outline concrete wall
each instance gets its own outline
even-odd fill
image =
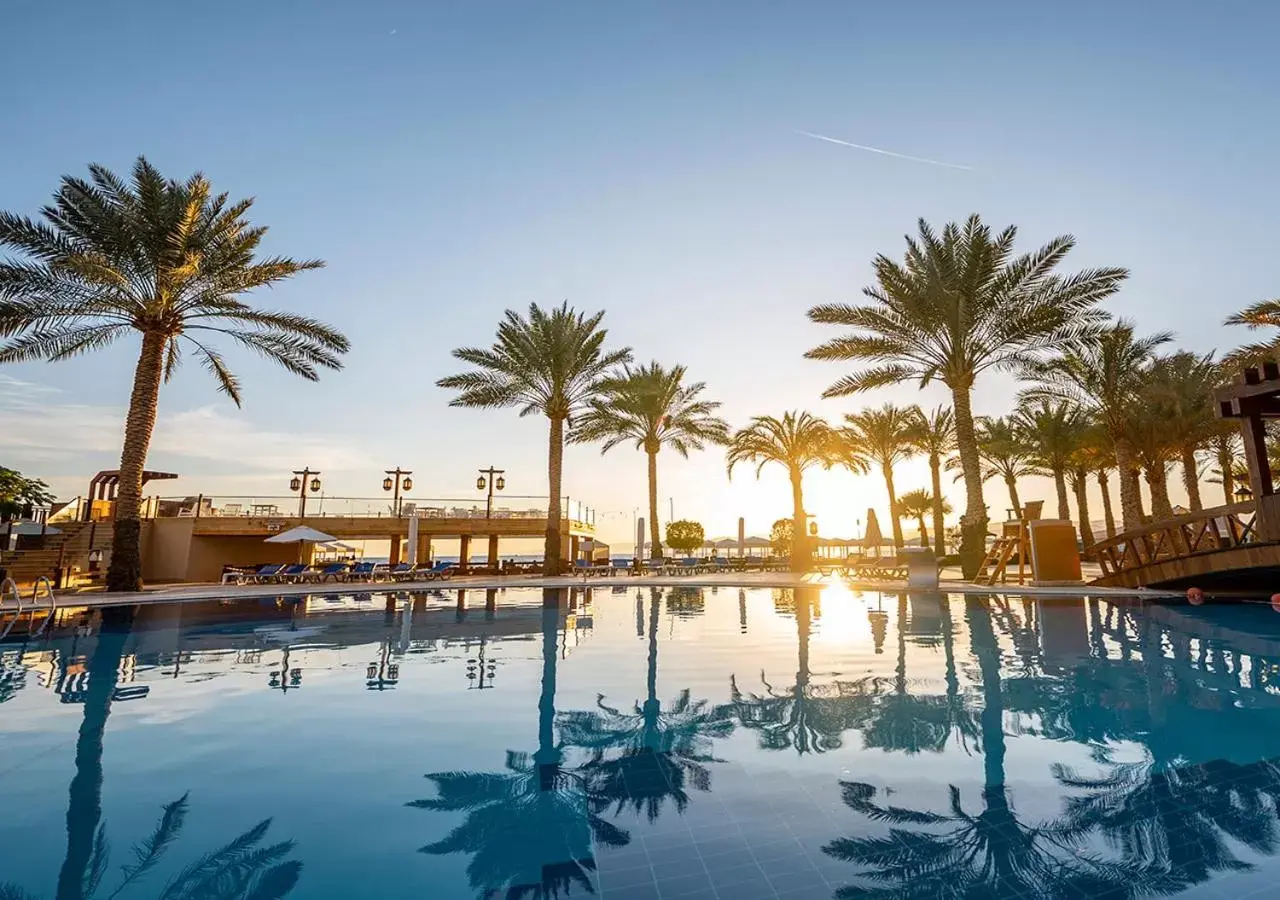
[[[143,579],[148,582],[178,582],[187,579],[188,561],[194,520],[189,518],[144,519],[142,534],[142,557]]]
[[[291,563],[299,561],[299,547],[295,544],[267,544],[260,536],[193,536],[190,541],[190,548],[186,564],[185,580],[192,582],[215,582],[220,581],[224,565],[247,566],[270,563]]]

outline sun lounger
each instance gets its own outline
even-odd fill
[[[630,558],[613,558],[610,563],[611,574],[625,573],[626,574],[636,574],[635,569],[634,560]]]
[[[378,580],[379,573],[377,564],[373,562],[359,562],[346,573],[342,580],[350,582],[357,581],[374,581]]]
[[[301,580],[305,582],[335,582],[343,579],[349,568],[349,564],[345,562],[332,562],[318,569],[312,569],[304,573]]]
[[[416,566],[407,562],[401,562],[389,568],[383,573],[390,581],[401,581],[410,580],[414,577]]]
[[[455,567],[454,563],[444,562],[438,562],[429,568],[422,570],[420,573],[425,580],[447,580],[452,577]]]
[[[276,583],[297,583],[301,581],[309,566],[303,563],[294,563],[286,566],[274,575],[271,580]]]
[[[280,573],[285,570],[287,564],[268,564],[259,567],[247,576],[246,581],[250,583],[257,583],[261,584],[270,583],[277,580]]]
[[[683,574],[699,574],[705,571],[704,567],[701,561],[694,557],[684,557],[679,563],[677,567],[678,571]]]

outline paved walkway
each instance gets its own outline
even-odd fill
[[[344,594],[355,592],[405,592],[447,589],[607,587],[622,586],[787,588],[843,585],[858,591],[901,593],[907,589],[902,581],[873,581],[846,579],[838,575],[800,574],[784,572],[752,572],[679,576],[663,575],[589,577],[495,576],[483,575],[455,577],[446,581],[325,583],[311,584],[222,585],[218,584],[159,586],[139,594],[96,592],[59,594],[59,606],[90,607],[123,604],[144,604],[197,600]],[[1008,584],[992,586],[978,585],[945,576],[938,590],[943,593],[1078,597],[1083,596],[1137,596],[1148,598],[1182,596],[1174,592],[1091,587],[1086,584],[1045,586]]]

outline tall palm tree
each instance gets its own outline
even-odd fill
[[[878,409],[870,408],[845,416],[847,424],[840,432],[841,457],[843,462],[856,472],[866,473],[869,464],[878,465],[886,484],[895,548],[902,549],[904,543],[894,482],[894,468],[915,453],[918,423],[922,413],[918,406],[900,407],[887,403]]]
[[[944,463],[955,450],[955,417],[950,407],[940,405],[928,413],[921,413],[910,437],[917,452],[927,457],[931,475],[931,487],[933,502],[933,532],[938,555],[946,554],[944,507],[947,502],[942,493],[941,472]]]
[[[101,165],[89,165],[89,180],[66,175],[40,221],[10,213],[0,213],[0,246],[19,255],[0,261],[0,338],[0,363],[41,359],[56,362],[105,347],[132,333],[140,336],[121,457],[108,591],[141,591],[140,508],[145,464],[156,419],[161,385],[175,373],[185,348],[198,359],[237,407],[241,400],[240,383],[210,340],[223,336],[312,382],[321,368],[338,369],[350,343],[341,333],[318,321],[298,314],[257,310],[240,299],[254,288],[274,285],[301,272],[323,266],[322,261],[256,256],[267,229],[248,222],[252,199],[231,202],[227,193],[214,195],[208,179],[198,173],[183,181],[167,179],[141,156],[128,183]]]
[[[1125,531],[1140,527],[1144,519],[1138,477],[1139,466],[1130,434],[1130,422],[1146,380],[1146,373],[1158,348],[1173,339],[1169,332],[1160,332],[1141,339],[1136,337],[1133,322],[1122,319],[1085,340],[1069,345],[1059,357],[1026,366],[1024,373],[1041,384],[1023,393],[1030,400],[1064,400],[1075,403],[1089,412],[1103,427],[1114,448],[1116,466],[1119,470],[1122,521]]]
[[[1173,442],[1182,471],[1183,483],[1188,495],[1190,508],[1197,511],[1203,508],[1199,487],[1199,451],[1211,442],[1222,421],[1215,414],[1213,392],[1221,380],[1221,370],[1211,353],[1202,355],[1186,351],[1179,351],[1156,359],[1151,368],[1148,392],[1158,404],[1174,437]]]
[[[599,394],[589,402],[586,413],[573,423],[569,436],[571,442],[603,441],[602,454],[623,442],[632,442],[647,455],[648,467],[648,490],[651,557],[658,560],[662,556],[658,511],[657,458],[663,446],[669,446],[686,459],[691,450],[702,450],[707,443],[721,445],[728,442],[728,424],[713,414],[720,403],[699,399],[706,386],[703,382],[685,383],[686,368],[678,365],[666,370],[657,361],[634,369],[627,365],[619,375],[607,379],[601,384]]]
[[[930,546],[930,539],[926,524],[926,517],[935,513],[940,502],[943,514],[951,512],[951,506],[945,498],[937,498],[926,489],[915,489],[898,497],[898,508],[904,517],[914,518],[917,522],[920,534],[921,546]],[[934,540],[938,542],[940,553],[942,537],[935,527]]]
[[[1093,269],[1066,276],[1055,273],[1075,244],[1071,235],[1060,236],[1033,252],[1014,257],[1017,230],[1013,225],[996,234],[974,214],[962,225],[950,223],[939,233],[921,218],[917,238],[908,237],[904,262],[898,263],[881,253],[873,262],[877,283],[863,289],[870,303],[820,305],[808,311],[812,321],[854,329],[808,352],[808,358],[860,362],[860,370],[833,383],[826,396],[841,396],[914,379],[923,385],[938,378],[951,392],[966,500],[961,553],[966,578],[976,574],[984,554],[987,520],[972,402],[974,383],[985,371],[1013,369],[1091,330],[1106,317],[1097,304],[1118,290],[1128,273],[1122,268]]]
[[[997,476],[1002,479],[1008,492],[1010,503],[1015,515],[1021,515],[1022,507],[1017,488],[1017,480],[1036,474],[1038,470],[1033,463],[1031,449],[1011,420],[1001,417],[982,417],[977,420],[976,434],[979,454],[982,465],[980,472],[983,482]],[[952,458],[947,465],[948,470],[961,469],[960,460]]]
[[[731,477],[734,466],[745,461],[755,463],[757,476],[766,464],[774,461],[787,469],[792,491],[793,505],[793,548],[791,556],[792,570],[807,571],[810,567],[812,548],[807,536],[802,484],[803,473],[806,469],[818,464],[828,467],[837,456],[833,431],[826,421],[803,411],[786,412],[780,419],[772,416],[754,417],[749,425],[733,434],[727,449],[728,472]]]
[[[1067,489],[1067,475],[1072,455],[1079,446],[1086,426],[1086,417],[1079,407],[1063,401],[1053,403],[1042,401],[1038,403],[1023,404],[1013,416],[1013,423],[1031,450],[1030,461],[1039,473],[1052,479],[1056,489],[1058,519],[1070,521],[1070,516]]]
[[[1247,471],[1243,469],[1240,457],[1240,432],[1237,423],[1223,420],[1215,430],[1210,442],[1215,467],[1209,481],[1222,485],[1225,506],[1235,503],[1234,491],[1237,475],[1241,474],[1247,481]]]
[[[518,407],[521,416],[541,414],[549,421],[548,483],[549,497],[544,549],[544,572],[557,575],[562,570],[561,539],[562,466],[566,424],[576,415],[587,410],[613,368],[631,361],[631,349],[605,350],[607,330],[601,327],[604,311],[588,316],[565,304],[547,311],[531,303],[527,318],[509,309],[497,328],[496,340],[491,348],[457,348],[452,356],[474,367],[471,371],[439,379],[437,386],[459,392],[449,405],[457,407],[488,408]]]
[[[1090,470],[1087,462],[1078,449],[1070,456],[1065,478],[1075,497],[1077,509],[1077,525],[1084,550],[1088,552],[1097,540],[1092,529],[1087,493]]]

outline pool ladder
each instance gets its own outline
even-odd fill
[[[57,613],[57,604],[50,580],[45,576],[39,576],[33,586],[29,606],[24,607],[22,596],[13,578],[7,578],[0,582],[0,641],[5,639],[26,613],[29,617],[28,636],[37,636],[43,633]],[[44,617],[37,628],[36,619],[43,609],[45,613]],[[12,619],[8,616],[12,610]]]

